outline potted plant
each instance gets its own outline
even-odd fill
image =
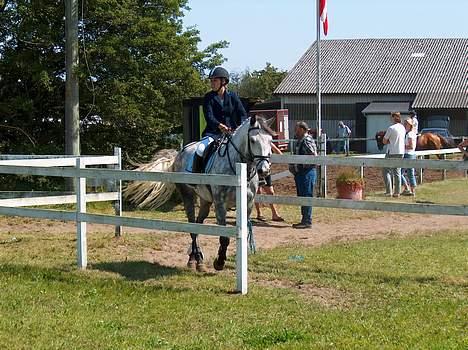
[[[339,174],[336,180],[336,185],[338,194],[337,198],[341,199],[345,199],[362,200],[363,194],[364,184],[364,180],[355,170],[351,169],[346,169]]]

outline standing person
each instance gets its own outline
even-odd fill
[[[349,139],[351,135],[351,129],[346,125],[345,125],[343,121],[340,121],[338,125],[338,137],[344,139],[338,142],[340,142],[339,152],[343,151],[346,155],[347,156],[349,156]]]
[[[260,184],[258,189],[257,194],[263,194],[274,195],[274,191],[272,183],[271,175],[268,175],[264,180],[262,184]],[[272,214],[272,221],[277,222],[284,222],[284,219],[280,216],[276,207],[272,202],[269,206],[270,206]],[[265,217],[262,214],[261,208],[261,204],[255,201],[255,206],[257,214],[257,220],[262,221],[266,221]],[[272,152],[276,154],[282,154],[282,151],[273,143],[271,144]]]
[[[404,159],[416,159],[416,144],[417,136],[414,130],[413,119],[407,118],[404,123],[405,131],[406,129],[405,144],[405,148]],[[402,170],[402,183],[404,187],[403,195],[415,196],[416,181],[415,172],[415,168],[407,168]],[[408,178],[407,180],[406,175]]]
[[[418,133],[419,127],[419,124],[416,112],[417,111],[411,110],[409,114],[411,119],[412,119],[413,125],[413,130],[417,136]]]
[[[464,162],[465,161],[468,161],[468,139],[464,139],[458,146],[458,147],[462,153]]]
[[[204,115],[207,124],[194,156],[192,168],[192,172],[197,173],[201,172],[203,167],[203,154],[206,148],[210,143],[219,138],[224,134],[236,129],[248,116],[238,96],[233,92],[227,90],[227,86],[229,82],[229,74],[227,70],[222,67],[216,67],[210,72],[209,76],[211,87],[211,91],[205,94],[203,107]]]
[[[385,158],[403,158],[405,151],[405,136],[406,132],[405,128],[401,123],[401,117],[399,112],[392,112],[391,115],[392,125],[387,130],[383,138],[383,144],[388,144]],[[388,196],[399,197],[401,190],[401,168],[383,168],[383,174],[386,190],[385,195]]]
[[[314,187],[317,175],[316,170],[316,166],[313,164],[291,164],[289,167],[290,172],[294,175],[297,192],[297,196],[308,197],[313,197],[314,191]],[[295,130],[295,134],[298,141],[297,142],[295,153],[297,155],[308,155],[317,156],[317,150],[316,145],[312,137],[308,132],[308,125],[302,121],[296,124]],[[300,223],[294,224],[291,227],[298,229],[306,229],[312,227],[312,206],[301,206],[301,212],[302,218]]]

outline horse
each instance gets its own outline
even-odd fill
[[[452,148],[456,146],[453,143],[442,136],[432,133],[426,133],[420,134],[417,138],[416,151],[423,150],[437,150],[447,148]],[[380,131],[376,133],[375,137],[377,144],[379,150],[382,151],[384,146],[383,141],[384,136],[386,131]]]
[[[271,166],[270,160],[272,139],[276,134],[269,126],[272,120],[266,121],[263,117],[253,116],[244,121],[232,134],[225,134],[218,148],[207,162],[204,173],[211,174],[226,174],[231,175],[235,174],[235,164],[239,162],[247,163],[248,181],[247,201],[248,205],[248,214],[249,220],[252,209],[255,195],[257,193],[259,177],[263,178],[269,175]],[[181,195],[188,222],[193,223],[203,223],[209,213],[212,204],[214,203],[217,225],[226,225],[226,213],[229,208],[233,208],[236,202],[235,198],[236,192],[236,187],[212,185],[192,185],[179,183],[172,187],[177,189]],[[192,162],[197,146],[197,141],[185,146],[176,156],[172,157],[166,152],[165,156],[171,158],[164,162],[168,171],[179,172],[189,172],[188,168]],[[203,252],[198,242],[198,235],[191,233],[192,242],[188,252],[189,257],[187,267],[200,272],[206,271]],[[223,270],[227,256],[227,249],[230,242],[229,237],[220,236],[218,253],[213,263],[215,270]],[[141,193],[146,190],[142,188],[141,181],[129,185],[124,192],[124,196],[129,200],[135,202],[132,198],[140,196],[141,201]],[[151,205],[152,201],[157,200],[160,204],[165,200],[158,200],[158,196],[147,191],[148,196],[152,198],[146,205]],[[197,196],[199,200],[199,208],[197,217],[195,219],[195,207]],[[166,199],[173,193],[166,189]],[[158,159],[153,159],[152,164],[158,163]],[[151,187],[155,184],[147,184]]]

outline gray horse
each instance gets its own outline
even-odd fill
[[[225,174],[230,175],[235,174],[235,163],[247,163],[248,181],[249,181],[247,197],[248,205],[248,217],[250,218],[254,198],[257,191],[259,177],[266,177],[270,172],[271,142],[275,132],[270,129],[269,124],[263,117],[254,116],[244,121],[241,126],[232,133],[224,136],[219,147],[212,156],[206,167],[205,172],[211,174]],[[226,210],[235,206],[236,189],[232,186],[175,184],[183,199],[185,211],[189,222],[194,223],[203,223],[209,213],[211,205],[214,204],[217,224],[226,226]],[[196,150],[197,142],[186,145],[171,161],[168,171],[179,172],[187,172]],[[198,241],[198,235],[191,233],[192,243],[188,253],[189,257],[187,265],[191,268],[201,272],[206,270],[203,254]],[[219,237],[220,245],[217,256],[214,261],[214,268],[219,271],[224,268],[227,250],[230,241],[229,237]],[[199,211],[196,217],[195,208],[197,196],[199,200]],[[157,159],[152,161],[157,164]],[[166,189],[166,195],[170,194]],[[137,191],[141,193],[141,188]],[[127,193],[131,192],[127,188]]]

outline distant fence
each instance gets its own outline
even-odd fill
[[[363,200],[361,201],[354,200],[334,199],[270,195],[258,195],[255,200],[260,203],[273,203],[299,206],[310,205],[317,207],[324,207],[350,209],[365,210],[373,210],[397,212],[416,213],[447,215],[457,215],[468,216],[468,206],[464,205],[442,205],[417,203],[383,202]],[[332,166],[370,167],[391,168],[418,168],[425,169],[458,170],[464,171],[468,170],[468,162],[464,161],[442,160],[423,160],[419,159],[415,160],[405,159],[378,159],[366,157],[347,157],[339,158],[335,157],[319,156],[315,157],[300,155],[272,155],[271,159],[272,163],[289,164],[317,164],[323,167]],[[274,174],[271,179],[275,180],[286,175],[286,172],[282,172],[280,176]]]
[[[442,156],[442,159],[446,159],[447,154],[451,154],[462,153],[458,148],[451,148],[449,149],[431,150],[419,151],[415,151],[417,159],[422,159],[427,156],[433,155]],[[372,154],[368,155],[355,156],[355,157],[368,158],[385,158],[385,154]],[[419,183],[422,184],[423,182],[423,168],[419,168]],[[446,180],[447,173],[447,169],[442,169],[442,180]],[[363,177],[363,171],[364,167],[361,167],[361,177]],[[467,176],[467,172],[465,169],[465,176]]]
[[[247,169],[246,164],[236,164],[236,176],[224,175],[149,172],[130,171],[111,169],[87,169],[86,165],[96,164],[97,158],[81,157],[56,159],[17,159],[0,161],[0,173],[7,174],[45,176],[75,178],[76,182],[75,194],[70,196],[61,196],[56,200],[40,198],[27,199],[23,198],[7,199],[0,203],[0,215],[40,218],[67,221],[75,221],[77,225],[77,261],[80,268],[87,268],[87,223],[107,224],[117,226],[137,227],[147,229],[194,233],[218,236],[235,237],[237,249],[236,257],[237,291],[243,294],[247,294]],[[86,178],[110,180],[159,181],[176,183],[220,185],[236,187],[236,227],[230,227],[215,225],[177,222],[148,219],[86,213],[86,203],[97,197],[86,193]],[[56,204],[65,202],[70,203],[76,203],[76,212],[56,210],[31,208],[23,208],[24,204],[29,205]],[[97,194],[107,197],[105,200],[114,200],[118,197],[121,201],[121,193]],[[110,158],[108,164],[115,164],[115,158]],[[100,157],[103,162],[107,157]]]

